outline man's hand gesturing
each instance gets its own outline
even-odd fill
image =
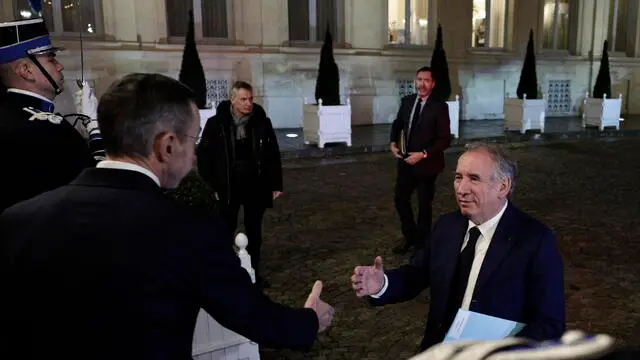
[[[351,278],[353,288],[356,292],[356,296],[361,297],[374,295],[380,292],[384,285],[384,273],[382,261],[382,258],[379,256],[375,258],[373,266],[358,266],[354,269],[354,273]]]
[[[320,299],[320,295],[323,287],[322,281],[316,281],[308,298],[304,306],[306,308],[310,308],[315,311],[318,318],[319,325],[318,332],[319,333],[323,331],[331,325],[334,313],[334,309],[328,304]]]

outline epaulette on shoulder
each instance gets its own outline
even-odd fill
[[[45,120],[57,125],[61,123],[63,119],[63,117],[54,113],[46,112],[36,109],[32,107],[26,107],[22,109],[31,115],[29,119],[30,121],[37,120]]]

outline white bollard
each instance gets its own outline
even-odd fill
[[[248,244],[248,240],[247,236],[243,233],[238,233],[235,238],[235,244],[238,248],[237,254],[241,262],[241,266],[246,269],[249,274],[251,278],[252,283],[255,283],[255,272],[251,265],[251,258],[249,254],[246,249]]]

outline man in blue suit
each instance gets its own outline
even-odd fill
[[[368,297],[371,304],[378,306],[411,300],[429,286],[431,296],[430,309],[421,349],[424,350],[443,340],[459,308],[527,324],[517,336],[538,340],[559,338],[565,330],[565,313],[563,264],[553,232],[543,224],[519,210],[508,199],[515,185],[516,164],[497,147],[485,144],[471,144],[458,161],[454,182],[455,195],[460,210],[441,216],[434,225],[430,241],[411,263],[389,271],[384,271],[381,257],[376,257],[373,266],[357,266],[351,278],[357,297]]]

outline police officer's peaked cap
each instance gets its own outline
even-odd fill
[[[64,49],[52,46],[48,31],[42,18],[37,19],[0,23],[0,63],[6,63],[31,55],[41,55],[53,53]]]

